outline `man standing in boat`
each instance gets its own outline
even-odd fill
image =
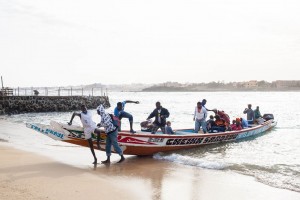
[[[250,104],[248,104],[248,108],[244,108],[246,109],[242,112],[245,114],[247,114],[247,118],[248,124],[253,124],[254,122],[254,112],[251,107],[253,106]]]
[[[162,107],[160,103],[161,102],[156,102],[156,109],[154,109],[152,113],[148,116],[147,120],[151,119],[151,118],[155,117],[155,121],[153,122],[154,128],[153,126],[151,134],[155,134],[159,128],[160,128],[163,133],[165,134],[166,117],[167,118],[168,118],[170,114],[168,110],[167,109]]]
[[[206,122],[207,112],[205,108],[206,107],[203,107],[201,102],[197,102],[197,106],[196,106],[193,119],[195,122],[195,133],[198,133],[200,129],[201,125],[202,126],[203,132],[206,133],[207,131],[207,126]]]
[[[117,107],[115,107],[114,111],[114,115],[120,119],[121,120],[123,118],[127,118],[129,119],[130,127],[130,131],[131,133],[135,133],[135,131],[133,129],[133,116],[130,114],[124,111],[125,105],[127,103],[132,103],[139,104],[139,101],[135,101],[127,100],[126,101],[120,102],[117,103]],[[119,131],[121,131],[121,125],[119,128]]]
[[[259,121],[260,118],[262,118],[262,116],[259,109],[259,107],[258,105],[254,111],[254,121],[259,124],[260,124]]]
[[[85,105],[81,105],[81,113],[78,113],[74,112],[70,120],[69,125],[72,125],[72,122],[75,116],[78,116],[80,119],[82,123],[84,131],[85,138],[88,142],[89,146],[94,158],[94,160],[93,164],[97,164],[97,158],[95,154],[92,139],[92,133],[97,133],[97,135],[99,135],[101,131],[98,129],[97,128],[96,124],[92,119],[92,115],[90,111],[88,111]]]

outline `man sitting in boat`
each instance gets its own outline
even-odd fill
[[[169,111],[161,106],[160,102],[156,102],[156,109],[154,109],[152,113],[148,116],[147,120],[149,120],[154,117],[155,117],[155,119],[153,123],[153,128],[151,132],[153,134],[155,134],[159,128],[160,128],[163,133],[165,134],[166,117],[167,118],[168,118],[170,114],[169,115]]]
[[[207,126],[206,122],[207,112],[205,108],[203,107],[202,106],[201,102],[197,102],[197,106],[195,108],[193,120],[195,121],[195,133],[198,133],[200,129],[200,128],[202,125],[203,133],[205,133],[207,132]]]
[[[236,120],[233,120],[231,126],[230,126],[232,131],[241,130],[242,130],[241,121],[240,123],[240,118],[236,118]]]
[[[228,114],[227,114],[223,111],[218,110],[216,109],[211,110],[216,114],[214,115],[217,115],[221,118],[225,120],[225,121],[229,126],[230,122],[230,118]]]
[[[94,160],[93,164],[96,164],[97,162],[97,158],[95,154],[93,145],[92,140],[92,133],[97,133],[98,137],[100,136],[101,131],[98,129],[97,128],[96,124],[92,119],[92,115],[90,111],[88,111],[85,105],[81,105],[81,113],[78,113],[74,112],[70,120],[69,125],[72,125],[72,122],[75,116],[78,116],[80,119],[82,123],[84,131],[85,138],[88,142],[90,149],[94,158]]]
[[[172,130],[171,123],[172,122],[168,121],[166,123],[166,128],[165,128],[166,130],[166,134],[174,134],[176,133]]]
[[[214,118],[213,114],[212,116],[211,114],[209,118],[211,119],[207,120],[206,125],[207,123],[207,131],[210,132],[212,127],[215,126]]]
[[[248,128],[249,124],[248,126],[248,121],[246,119],[242,118],[240,118],[241,124],[241,125],[243,129]]]
[[[114,115],[120,119],[121,120],[123,118],[128,118],[130,125],[130,131],[131,133],[135,133],[135,131],[133,129],[133,116],[130,114],[124,111],[125,105],[127,103],[132,103],[139,104],[139,101],[135,101],[128,100],[121,102],[119,102],[117,103],[117,107],[115,107],[114,111]],[[119,131],[121,131],[121,125],[119,128]]]
[[[214,125],[211,129],[211,132],[225,132],[227,125],[226,121],[218,115],[215,115],[215,127]]]

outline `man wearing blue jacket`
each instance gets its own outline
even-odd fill
[[[131,133],[135,133],[135,131],[133,129],[133,116],[131,114],[124,111],[125,105],[127,103],[132,103],[139,104],[139,101],[135,101],[128,100],[121,102],[119,102],[117,103],[117,107],[115,107],[114,111],[114,115],[120,119],[120,122],[122,118],[128,118],[130,125],[130,131]],[[121,131],[121,125],[119,128],[119,131]]]

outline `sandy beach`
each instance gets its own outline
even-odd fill
[[[120,184],[112,182],[112,179],[107,179],[104,175],[99,173],[96,175],[93,171],[93,169],[84,170],[63,164],[55,162],[48,158],[39,156],[34,154],[20,151],[4,146],[0,146],[0,158],[1,162],[0,173],[0,199],[4,200],[5,199],[97,199],[105,197],[128,199],[138,198],[130,194],[135,194],[128,192]]]
[[[167,162],[154,160],[150,157],[127,157],[127,160],[121,164],[112,163],[110,166],[100,165],[95,166],[91,165],[85,169],[79,168],[54,161],[50,158],[11,148],[4,142],[0,142],[0,199],[4,200],[9,199],[101,199],[214,199],[300,199],[300,194],[292,191],[274,188],[255,181],[253,178],[229,172],[206,170],[193,167],[189,167]]]

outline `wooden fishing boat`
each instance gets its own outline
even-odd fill
[[[268,130],[276,126],[277,122],[271,119],[259,125],[254,125],[253,127],[244,129],[237,131],[231,131],[215,133],[205,133],[207,134],[194,133],[192,129],[183,129],[175,130],[175,134],[162,134],[160,131],[155,134],[140,131],[134,134],[133,134],[128,131],[122,131],[118,133],[118,140],[119,144],[122,149],[124,154],[131,155],[152,155],[159,152],[165,152],[198,147],[203,145],[207,145],[216,143],[236,141],[242,139],[258,135],[264,133]],[[26,124],[27,127],[52,138],[60,141],[88,147],[88,142],[84,139],[83,128],[79,126],[70,125],[55,122],[51,122],[50,125],[37,124],[31,123]],[[105,150],[105,137],[104,133],[101,137],[99,149],[97,146],[96,137],[93,136],[94,149]]]

